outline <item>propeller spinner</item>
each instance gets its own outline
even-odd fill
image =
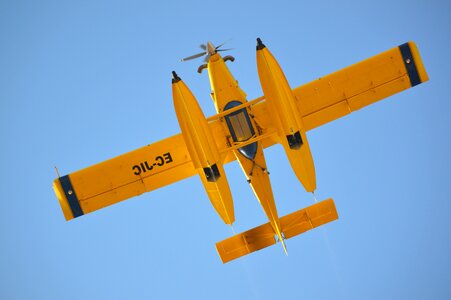
[[[181,61],[186,61],[198,58],[203,56],[207,56],[204,59],[205,62],[208,62],[210,56],[218,52],[232,50],[232,48],[224,49],[220,49],[225,43],[225,42],[220,44],[220,45],[215,47],[211,42],[207,42],[207,44],[201,44],[199,47],[205,51],[190,56],[185,58],[181,59]]]

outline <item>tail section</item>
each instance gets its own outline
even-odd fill
[[[322,225],[338,219],[338,215],[336,209],[333,199],[328,199],[280,218],[281,231],[278,235],[274,230],[270,223],[264,224],[224,240],[216,244],[217,251],[223,263],[226,263],[230,261],[267,247],[276,244],[275,234],[278,236],[286,252],[286,249],[283,238],[288,239],[295,236]]]
[[[288,253],[286,245],[284,239],[282,235],[279,235],[279,240],[281,243],[283,248],[286,255],[288,256]]]
[[[288,256],[288,253],[286,245],[284,240],[285,240],[283,233],[280,228],[278,224],[280,222],[280,219],[278,219],[279,222],[273,222],[272,227],[274,231],[274,233],[277,237],[279,239],[275,242],[281,242],[283,248],[286,255]]]

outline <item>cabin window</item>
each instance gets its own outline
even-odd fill
[[[243,108],[230,114],[225,116],[226,121],[234,142],[243,142],[248,140],[254,136],[255,132],[246,108]],[[255,142],[240,148],[238,150],[242,155],[251,160],[255,158],[257,150],[257,142]],[[224,111],[238,106],[242,104],[241,102],[237,101],[231,101],[225,106]]]
[[[237,114],[229,116],[228,118],[236,137],[236,141],[239,142],[245,141],[252,137],[253,135],[251,131],[251,127],[249,125],[246,118],[245,112],[241,111],[240,110]]]
[[[242,142],[247,140],[251,138],[255,133],[249,116],[245,108],[240,109],[240,110],[233,112],[225,117],[226,121],[234,142]],[[238,101],[231,101],[226,105],[224,110],[230,109],[237,106],[241,105],[242,103]]]

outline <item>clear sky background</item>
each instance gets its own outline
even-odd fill
[[[450,86],[451,6],[448,1],[75,1],[3,1],[0,6],[0,299],[451,299],[451,158],[451,97]],[[172,102],[170,72],[175,69],[195,94],[206,115],[214,114],[207,74],[195,73],[202,60],[180,63],[180,58],[199,52],[198,45],[209,40],[216,44],[226,41],[237,61],[228,65],[250,100],[261,95],[255,59],[255,37],[260,37],[277,58],[291,85],[295,87],[411,40],[418,44],[430,81],[308,133],[316,168],[319,200],[334,197],[340,219],[287,241],[289,256],[277,245],[224,265],[216,254],[215,243],[232,235],[230,228],[223,224],[210,205],[199,178],[194,177],[66,223],[51,186],[57,165],[61,174],[66,174],[178,133],[179,129]],[[310,205],[314,201],[296,179],[280,145],[266,150],[273,188],[280,216]],[[235,202],[236,216],[235,231],[241,232],[267,221],[236,162],[225,167]]]

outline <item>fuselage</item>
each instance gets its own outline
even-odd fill
[[[234,153],[248,181],[270,222],[279,240],[283,242],[283,238],[281,234],[279,219],[270,182],[262,146],[259,140],[241,147],[237,148]],[[237,80],[233,76],[222,58],[218,53],[213,53],[210,57],[207,65],[211,88],[211,94],[217,113],[221,113],[247,102],[246,95],[239,85]],[[250,113],[251,108],[248,106],[226,115],[222,122],[225,132],[229,132],[228,140],[231,144],[238,145],[260,134],[257,125]]]
[[[217,113],[220,113],[226,110],[231,109],[247,102],[246,95],[244,91],[239,87],[238,82],[232,75],[222,57],[217,53],[211,55],[207,65],[211,88],[211,94]],[[254,122],[253,123],[247,109],[244,108],[225,116],[225,124],[230,133],[231,142],[237,143],[244,142],[254,136],[258,131]],[[238,149],[246,158],[253,159],[256,155],[256,142]]]

